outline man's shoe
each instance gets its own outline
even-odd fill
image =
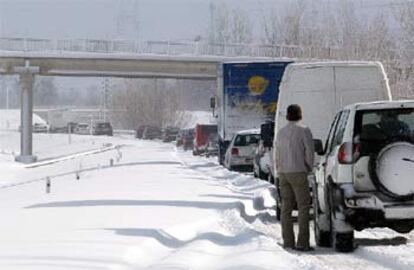
[[[293,249],[301,252],[308,252],[316,250],[314,248],[309,246],[310,247],[296,247]]]

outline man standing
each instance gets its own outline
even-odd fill
[[[280,194],[282,203],[281,218],[282,227],[283,245],[286,248],[291,248],[302,251],[307,251],[312,250],[309,244],[309,211],[311,200],[308,180],[307,175],[312,169],[314,161],[314,148],[311,130],[299,123],[302,118],[302,112],[300,106],[294,104],[287,107],[287,116],[288,124],[279,131],[277,135],[275,158],[277,174],[279,179]],[[292,212],[296,204],[299,212],[298,216],[299,228],[298,238],[295,246],[295,237],[293,227]]]

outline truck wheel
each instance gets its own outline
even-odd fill
[[[334,230],[333,235],[333,245],[336,251],[341,252],[352,252],[354,249],[354,231],[348,232],[335,232]]]

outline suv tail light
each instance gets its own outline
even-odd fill
[[[237,148],[232,148],[231,151],[231,155],[236,156],[240,155],[239,154],[239,149]]]
[[[338,159],[339,163],[344,164],[351,164],[355,162],[359,157],[360,155],[361,145],[359,144],[355,144],[351,142],[345,142],[340,146],[338,154]]]

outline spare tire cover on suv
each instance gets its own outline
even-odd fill
[[[395,142],[386,146],[379,152],[377,156],[371,158],[370,174],[374,184],[379,190],[389,196],[399,199],[413,199],[414,189],[414,145],[407,142]]]

